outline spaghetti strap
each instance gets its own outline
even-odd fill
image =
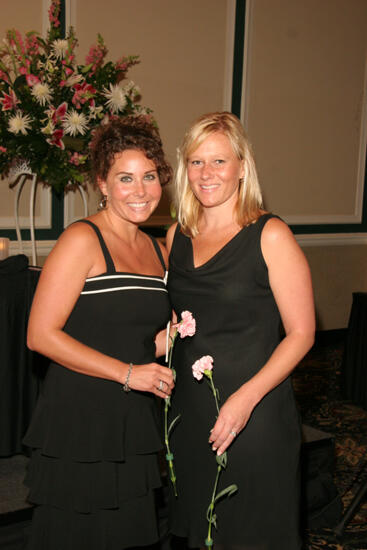
[[[164,260],[161,249],[158,243],[154,237],[152,235],[148,234],[148,235],[152,241],[153,244],[158,257],[162,265],[164,272],[165,274],[167,270],[167,267]]]
[[[97,225],[90,221],[91,220],[82,219],[77,221],[80,222],[85,223],[91,226],[94,230],[99,240],[100,244],[104,257],[106,265],[106,272],[109,273],[116,273],[115,265],[109,252],[106,244],[103,238],[100,230]]]

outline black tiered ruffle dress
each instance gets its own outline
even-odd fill
[[[161,485],[156,453],[162,446],[157,405],[154,394],[132,391],[126,394],[119,383],[81,374],[51,362],[31,424],[24,439],[25,444],[32,447],[33,451],[26,483],[30,487],[29,500],[36,504],[29,546],[29,550],[120,550],[128,547],[152,544],[158,540],[154,495],[154,489]],[[144,364],[155,360],[155,334],[166,324],[170,314],[170,306],[164,279],[160,277],[116,272],[112,259],[97,227],[84,219],[93,227],[100,241],[106,263],[106,273],[88,279],[64,328],[65,332],[94,349],[125,362]],[[158,244],[153,240],[156,251],[163,265],[163,259]]]

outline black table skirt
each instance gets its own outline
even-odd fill
[[[357,292],[353,294],[353,300],[348,327],[345,351],[343,360],[342,371],[342,388],[344,397],[350,400],[354,403],[367,409],[367,293]]]
[[[26,346],[26,335],[28,318],[34,292],[38,281],[40,270],[28,268],[28,258],[23,255],[16,255],[0,262],[0,457],[9,456],[23,452],[22,438],[28,426],[37,398],[41,382],[48,363],[47,359],[34,352],[30,351]]]

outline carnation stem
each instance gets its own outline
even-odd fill
[[[209,507],[209,511],[208,524],[209,522],[208,530],[208,534],[205,543],[206,546],[209,547],[213,546],[213,540],[211,536],[211,532],[213,521],[213,516],[215,504],[215,500],[217,488],[218,483],[220,474],[222,469],[221,465],[219,465],[218,464],[216,477],[212,495],[211,502]]]
[[[165,401],[165,439],[166,451],[167,451],[166,455],[166,459],[168,463],[169,468],[170,480],[171,480],[175,496],[176,498],[177,496],[176,477],[174,468],[173,463],[173,455],[170,450],[168,434],[168,410],[169,406],[167,398]]]
[[[177,491],[176,480],[176,476],[173,463],[173,455],[171,452],[169,444],[168,423],[168,416],[170,405],[170,399],[169,397],[165,399],[164,416],[164,432],[166,451],[166,459],[168,464],[169,470],[169,474],[170,478],[173,488],[175,497],[178,497]],[[169,350],[168,359],[168,368],[172,369],[172,364],[173,346],[178,333],[177,329],[171,338],[171,345]]]
[[[217,391],[214,385],[213,380],[212,373],[209,371],[207,374],[208,377],[210,381],[210,384],[215,401],[216,407],[219,416],[219,405],[217,395]]]

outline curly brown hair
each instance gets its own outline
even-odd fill
[[[106,180],[109,171],[114,160],[115,155],[126,150],[137,150],[143,152],[147,158],[153,161],[156,167],[161,185],[167,184],[170,180],[172,176],[172,169],[165,157],[158,129],[148,120],[146,116],[129,116],[122,118],[114,118],[104,125],[102,124],[95,132],[90,144],[90,155],[92,175],[95,183],[99,180]]]

